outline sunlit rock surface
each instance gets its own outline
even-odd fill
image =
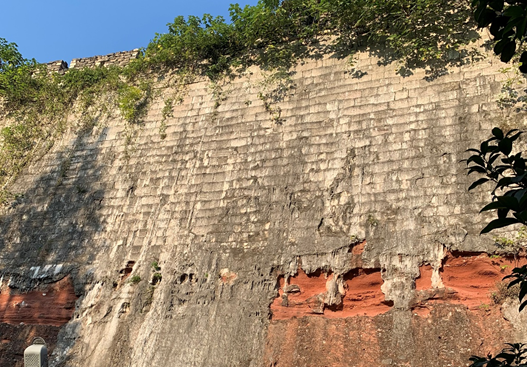
[[[503,64],[488,59],[450,69],[447,74],[431,80],[423,69],[406,78],[395,74],[396,65],[378,65],[376,59],[361,52],[355,67],[363,71],[358,78],[345,59],[307,60],[290,74],[295,86],[271,106],[281,110],[277,120],[258,95],[266,75],[257,70],[218,84],[224,93],[218,101],[208,80],[188,84],[181,104],[174,106],[173,117],[164,120],[166,137],[160,133],[165,98],[172,97],[171,76],[159,79],[159,92],[142,124],[130,125],[118,117],[101,118],[91,131],[68,132],[46,155],[26,168],[9,190],[20,194],[0,215],[0,366],[22,366],[22,351],[34,335],[44,336],[52,348],[51,366],[91,367],[202,366],[454,366],[466,365],[471,355],[498,351],[504,342],[525,341],[524,320],[513,300],[492,301],[501,278],[524,258],[488,256],[498,250],[491,236],[478,236],[489,217],[477,212],[490,199],[489,186],[467,193],[471,180],[464,169],[465,150],[479,145],[493,126],[524,128],[524,116],[511,109],[500,109],[496,101],[506,74],[499,71]],[[72,127],[79,118],[71,114]]]

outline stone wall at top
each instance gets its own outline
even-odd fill
[[[431,80],[423,69],[403,78],[395,73],[396,65],[382,65],[371,55],[360,53],[354,74],[346,61],[331,57],[307,61],[291,72],[292,87],[282,101],[265,100],[263,89],[277,87],[266,72],[254,69],[240,77],[213,85],[202,79],[186,86],[180,103],[174,106],[171,117],[163,114],[164,100],[177,94],[169,77],[159,82],[157,95],[142,123],[131,125],[117,116],[99,122],[89,131],[67,133],[45,156],[25,169],[10,190],[20,194],[0,216],[0,290],[16,296],[68,278],[77,298],[70,321],[59,329],[51,366],[343,366],[441,366],[466,365],[470,355],[497,351],[504,341],[525,341],[524,321],[512,299],[495,300],[500,291],[496,283],[524,259],[490,254],[499,251],[492,237],[477,234],[490,217],[477,212],[490,199],[489,186],[467,193],[470,181],[460,160],[467,157],[466,150],[487,138],[493,126],[524,128],[524,115],[495,103],[505,78],[501,63],[491,58],[449,69],[447,74]]]
[[[139,53],[139,49],[135,49],[130,51],[123,51],[100,56],[96,56],[84,58],[77,58],[72,60],[69,67],[72,68],[76,68],[93,67],[115,65],[120,66],[124,66],[137,57]]]
[[[109,66],[113,65],[118,66],[125,66],[132,60],[138,57],[140,50],[138,49],[134,49],[129,51],[123,51],[109,54],[83,58],[76,58],[71,61],[69,67],[66,61],[60,60],[54,61],[47,63],[48,69],[53,72],[65,73],[68,69],[77,68],[77,69],[84,68],[93,68],[101,66]]]

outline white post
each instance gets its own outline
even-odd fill
[[[47,354],[47,349],[45,341],[42,338],[38,337],[33,340],[33,344],[26,348],[24,352],[24,367],[48,367]]]

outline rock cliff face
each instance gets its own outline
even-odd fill
[[[26,169],[10,189],[21,194],[0,216],[0,366],[19,366],[24,345],[36,334],[46,336],[53,350],[51,366],[245,366],[465,366],[470,355],[497,351],[504,341],[525,341],[524,322],[513,300],[505,296],[499,280],[524,258],[488,255],[498,250],[492,237],[477,235],[488,218],[477,212],[490,197],[487,186],[468,194],[469,183],[460,160],[496,126],[524,127],[523,116],[511,109],[500,109],[496,102],[504,78],[499,61],[486,60],[456,68],[431,81],[421,69],[406,77],[397,76],[393,65],[383,66],[367,54],[360,54],[355,74],[344,60],[328,58],[299,65],[284,84],[257,70],[237,79],[214,85],[202,80],[187,86],[182,100],[167,119],[163,118],[163,98],[171,96],[170,76],[159,82],[159,94],[142,123],[132,126],[117,117],[102,121],[89,132],[68,133],[49,153]],[[265,87],[277,93],[261,93]]]

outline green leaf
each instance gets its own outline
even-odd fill
[[[492,202],[483,207],[480,211],[480,213],[491,210],[499,209],[504,208],[504,204],[501,203],[497,201],[493,201],[495,202]]]
[[[499,142],[498,146],[500,150],[503,154],[507,156],[511,153],[512,149],[512,142],[510,138],[505,138]]]
[[[481,14],[478,23],[481,27],[486,27],[489,25],[496,19],[497,15],[494,10],[489,9],[485,9]]]
[[[526,168],[526,164],[525,160],[521,157],[521,153],[520,153],[515,156],[513,166],[514,169],[519,177],[523,175],[527,174]],[[523,180],[524,176],[518,183],[519,182]]]
[[[519,209],[519,204],[518,200],[515,197],[511,196],[505,195],[503,196],[497,197],[498,202],[502,203],[504,206],[505,207],[511,210],[515,210]]]
[[[527,203],[527,195],[525,195],[520,199],[519,204],[519,206],[522,207]]]
[[[527,282],[523,281],[521,284],[520,289],[519,295],[518,297],[521,302],[527,293]]]
[[[469,157],[467,161],[467,165],[468,164],[471,162],[473,162],[479,165],[480,166],[485,167],[485,163],[482,157],[478,155],[474,155],[470,157]]]
[[[510,288],[519,283],[523,280],[520,279],[515,279],[509,283],[507,287],[508,288]],[[512,277],[513,277],[513,275],[509,275],[503,278],[504,280],[509,278]]]
[[[516,38],[520,40],[521,40],[524,35],[525,35],[525,31],[527,26],[527,18],[523,18],[522,22],[516,27]]]
[[[511,177],[510,183],[518,183],[520,182],[526,177],[527,173],[523,173],[523,174],[518,175],[515,177]],[[524,195],[524,193],[520,193],[519,195],[523,197]],[[517,197],[518,199],[518,197],[515,193],[515,197]]]
[[[501,39],[503,38],[504,28],[507,24],[510,18],[502,15],[499,15],[492,23],[490,26],[490,31],[493,36],[494,36],[496,41]]]
[[[511,42],[509,39],[505,38],[496,43],[496,44],[494,47],[494,52],[496,55],[500,55],[507,44]]]
[[[504,5],[504,0],[493,0],[489,2],[489,6],[496,11],[499,12],[503,11]]]
[[[497,215],[499,219],[503,219],[507,218],[507,216],[510,210],[509,208],[501,208],[497,210]]]
[[[517,6],[510,6],[505,9],[503,13],[506,16],[513,18],[518,18],[523,17],[525,12],[523,7],[519,6],[515,5]]]
[[[512,182],[512,178],[510,177],[503,177],[503,178],[499,180],[497,184],[497,188],[501,188],[509,186]]]
[[[521,65],[519,68],[520,72],[525,73],[527,73],[527,51],[525,51],[521,54],[520,61]]]
[[[518,17],[518,18],[509,19],[503,30],[503,35],[502,39],[509,39],[513,42],[516,38],[517,40],[517,35],[513,29],[519,25],[520,25],[523,19],[522,17]]]
[[[506,360],[508,364],[512,363],[515,357],[515,355],[510,353],[503,352],[496,355],[495,359],[504,359]]]
[[[511,41],[507,43],[506,43],[501,53],[500,59],[501,61],[506,63],[510,61],[514,54],[516,50],[516,43],[515,41]]]
[[[513,214],[515,218],[516,218],[523,224],[527,223],[527,211],[523,211],[519,212],[514,212]]]
[[[500,128],[496,127],[492,129],[492,133],[495,137],[499,139],[503,139],[504,138],[504,134],[502,130]]]
[[[487,233],[495,229],[501,228],[518,223],[518,220],[514,218],[499,218],[501,219],[496,219],[491,221],[480,233],[481,234]]]
[[[468,189],[468,191],[470,191],[475,188],[490,180],[487,178],[481,178],[479,179],[473,183],[472,183]]]
[[[524,189],[517,189],[510,191],[512,193],[511,197],[512,195],[518,202],[518,210],[520,210],[521,206],[521,199],[525,197],[527,193],[527,188],[522,188]],[[525,172],[523,175],[517,177],[520,177],[525,175]]]

